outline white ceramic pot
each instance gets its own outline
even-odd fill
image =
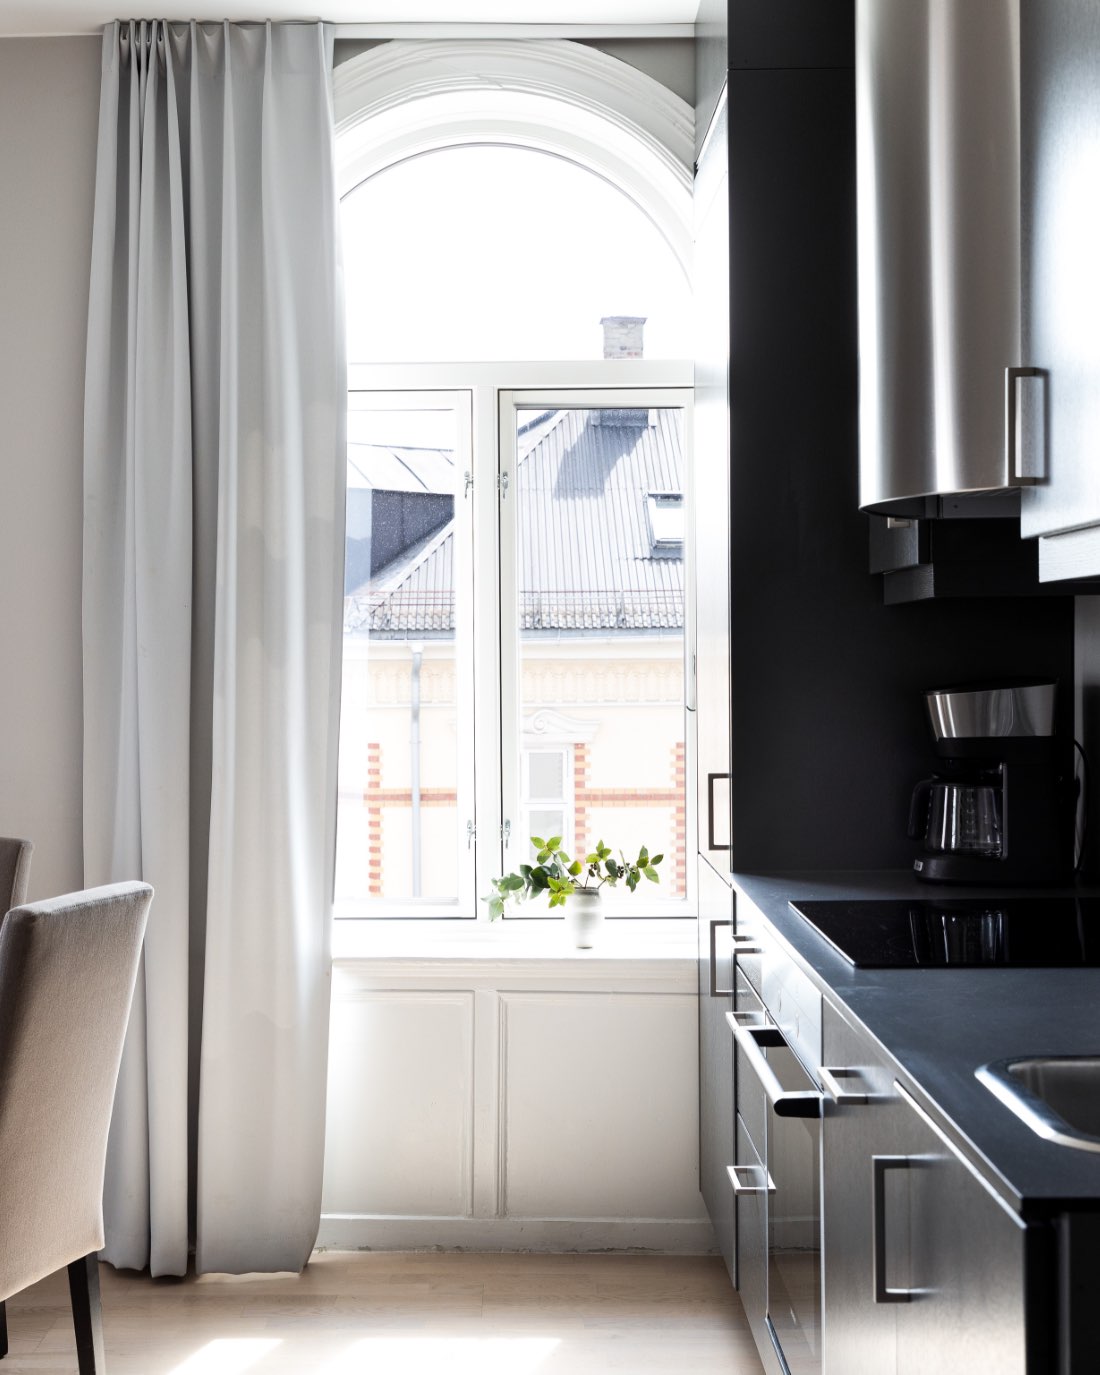
[[[578,890],[568,897],[565,904],[565,918],[567,931],[572,942],[578,949],[590,949],[596,942],[604,920],[602,897],[598,889],[590,892]]]

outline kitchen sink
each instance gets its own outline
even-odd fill
[[[1075,1148],[1100,1152],[1100,1055],[1040,1056],[994,1062],[975,1071],[978,1079],[1020,1118],[1040,1136]]]

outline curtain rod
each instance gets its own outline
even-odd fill
[[[552,39],[692,39],[695,35],[695,24],[623,24],[455,23],[335,23],[333,27],[335,39],[413,39],[436,40],[465,38],[476,39],[541,38]]]

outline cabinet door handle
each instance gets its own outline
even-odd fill
[[[859,1104],[866,1104],[869,1100],[867,1093],[862,1091],[853,1091],[842,1086],[839,1081],[843,1079],[854,1079],[858,1082],[860,1078],[858,1071],[847,1067],[832,1067],[820,1066],[819,1077],[825,1089],[836,1105]]]
[[[893,1289],[888,1286],[886,1274],[886,1230],[885,1179],[888,1171],[908,1169],[911,1164],[908,1156],[872,1156],[873,1191],[872,1204],[873,1226],[873,1281],[874,1303],[879,1304],[910,1302],[912,1291],[905,1289]]]
[[[710,976],[710,997],[728,997],[733,996],[733,988],[719,988],[717,984],[717,969],[716,936],[718,927],[727,927],[732,928],[733,923],[731,919],[713,919],[710,923],[709,946]]]
[[[1032,367],[1007,367],[1005,371],[1005,437],[1008,481],[1012,484],[1031,485],[1046,478],[1046,370]]]
[[[732,1165],[727,1167],[727,1173],[732,1184],[735,1197],[746,1195],[770,1194],[775,1192],[775,1186],[769,1174],[761,1166],[747,1165]],[[742,1183],[738,1176],[742,1173],[751,1173],[758,1175],[763,1175],[764,1183]]]
[[[718,843],[715,838],[715,784],[717,780],[722,779],[729,781],[732,776],[728,773],[707,773],[707,808],[708,820],[707,825],[708,849],[712,851],[728,851],[732,848],[730,842]]]
[[[726,1018],[738,1046],[743,1052],[777,1116],[796,1117],[820,1117],[822,1111],[823,1095],[815,1091],[786,1091],[764,1055],[764,1047],[787,1047],[787,1041],[776,1026],[748,1026],[740,1024],[732,1013],[726,1012]]]

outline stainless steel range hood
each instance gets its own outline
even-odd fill
[[[860,404],[860,506],[895,515],[982,514],[977,495],[1007,492],[1034,479],[1009,450],[1018,425],[1030,425],[1031,387],[1011,370],[1020,360],[1019,0],[857,0],[856,59]]]

